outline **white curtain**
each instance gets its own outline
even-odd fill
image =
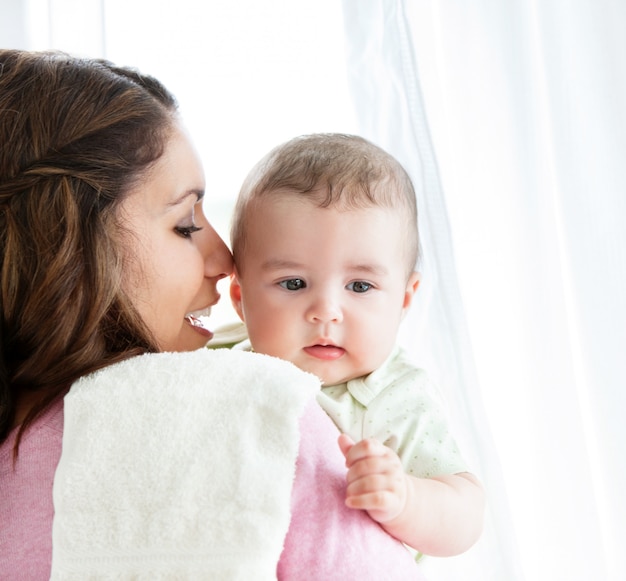
[[[432,581],[624,581],[626,566],[619,556],[626,537],[626,505],[621,497],[626,486],[625,451],[626,372],[619,356],[626,350],[626,276],[626,153],[626,2],[611,0],[343,0],[349,78],[357,117],[353,124],[342,69],[340,3],[330,0],[314,2],[238,0],[230,3],[180,0],[175,7],[163,0],[6,0],[0,21],[0,40],[4,46],[54,47],[131,64],[162,78],[176,92],[205,159],[210,190],[206,198],[224,199],[222,232],[226,234],[230,204],[248,167],[271,146],[295,134],[314,131],[357,131],[393,152],[411,172],[418,190],[425,276],[415,303],[402,329],[402,340],[441,387],[450,405],[451,418],[470,461],[488,489],[489,505],[485,535],[474,549],[455,559],[427,559],[424,566]]]
[[[626,483],[624,414],[626,375],[620,356],[626,347],[626,231],[620,222],[626,218],[626,41],[622,30],[626,17],[626,4],[608,1],[494,1],[344,0],[349,75],[362,133],[394,153],[408,168],[417,183],[425,254],[423,299],[411,313],[402,339],[438,380],[451,405],[451,416],[487,487],[490,505],[487,532],[477,547],[459,559],[426,561],[434,579],[558,581],[599,580],[616,581],[626,579],[620,544],[626,539],[626,507],[621,495]]]
[[[205,211],[220,234],[227,240],[234,199],[247,172],[270,148],[296,135],[324,131],[355,132],[355,122],[346,78],[343,54],[344,40],[341,3],[336,0],[318,0],[314,2],[241,0],[217,1],[191,0],[68,0],[1,0],[3,9],[0,13],[0,45],[18,47],[3,31],[22,27],[23,47],[33,49],[53,48],[93,57],[103,57],[120,64],[136,67],[159,78],[174,92],[204,164],[207,178],[207,194],[204,200]],[[239,320],[228,299],[228,280],[218,285],[223,298],[212,312],[213,325]],[[13,19],[4,10],[4,2],[14,4]]]

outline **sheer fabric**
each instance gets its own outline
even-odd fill
[[[626,376],[620,357],[626,345],[626,231],[619,222],[626,216],[626,117],[624,113],[626,43],[619,27],[626,16],[626,7],[616,2],[492,2],[469,0],[454,3],[374,0],[357,3],[344,2],[350,76],[362,132],[396,154],[408,166],[420,188],[421,224],[426,257],[422,271],[432,286],[407,321],[406,344],[439,373],[455,418],[479,460],[477,470],[488,486],[492,527],[471,555],[441,563],[435,579],[461,578],[455,563],[469,561],[462,579],[524,579],[533,581],[603,579],[615,581],[626,577],[626,567],[618,556],[618,540],[626,538],[625,506],[619,494],[626,484],[623,422]],[[483,421],[486,416],[495,444],[493,449]],[[501,515],[510,506],[511,523]],[[500,462],[503,479],[497,477]]]
[[[245,171],[271,146],[298,133],[313,131],[357,131],[391,151],[407,166],[418,187],[424,258],[420,267],[425,277],[402,330],[402,341],[442,388],[467,456],[486,485],[490,504],[485,535],[475,549],[457,559],[427,559],[424,566],[431,578],[498,581],[623,580],[626,576],[619,542],[626,538],[626,506],[621,497],[626,485],[624,422],[626,371],[620,359],[626,347],[626,215],[626,38],[621,30],[626,19],[626,5],[618,0],[493,1],[343,0],[349,79],[359,126],[354,126],[345,102],[339,49],[331,59],[320,50],[340,46],[339,5],[331,0],[313,3],[204,3],[182,0],[173,12],[169,3],[114,0],[8,0],[0,31],[5,46],[53,47],[130,63],[163,78],[178,95],[205,158],[212,195],[228,191],[233,198]],[[225,201],[222,233],[226,235],[231,201]]]
[[[446,207],[442,194],[438,169],[425,115],[411,32],[403,3],[382,1],[353,2],[346,0],[343,5],[348,51],[348,73],[359,123],[359,132],[393,154],[409,172],[415,185],[418,199],[419,225],[423,256],[418,268],[423,276],[415,301],[403,323],[401,342],[434,379],[450,407],[450,415],[465,454],[487,488],[490,500],[484,537],[467,554],[450,559],[425,558],[424,567],[433,579],[472,579],[515,580],[517,576],[516,558],[500,470],[485,418],[460,296]]]

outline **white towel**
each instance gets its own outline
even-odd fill
[[[143,355],[101,370],[76,382],[65,399],[63,449],[54,484],[53,558],[51,580],[223,580],[276,579],[276,568],[290,520],[290,498],[299,441],[298,417],[320,387],[318,379],[281,360],[249,352],[203,349],[193,352]]]

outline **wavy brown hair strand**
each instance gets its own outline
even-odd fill
[[[157,350],[157,345],[122,290],[121,226],[116,211],[127,192],[138,183],[163,152],[176,113],[176,101],[155,79],[104,61],[74,58],[65,54],[0,50],[0,442],[4,441],[15,422],[20,399],[34,396],[37,402],[20,425],[15,450],[16,455],[20,437],[29,424],[81,376],[134,355]]]

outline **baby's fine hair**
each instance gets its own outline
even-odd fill
[[[255,204],[268,196],[304,196],[320,208],[334,207],[343,210],[381,207],[394,209],[406,217],[406,247],[409,273],[415,269],[420,253],[418,232],[416,195],[410,178],[404,168],[392,155],[360,136],[335,133],[321,133],[296,137],[276,147],[256,164],[245,179],[236,204],[231,227],[231,243],[236,263],[246,250],[246,222],[255,210]]]

